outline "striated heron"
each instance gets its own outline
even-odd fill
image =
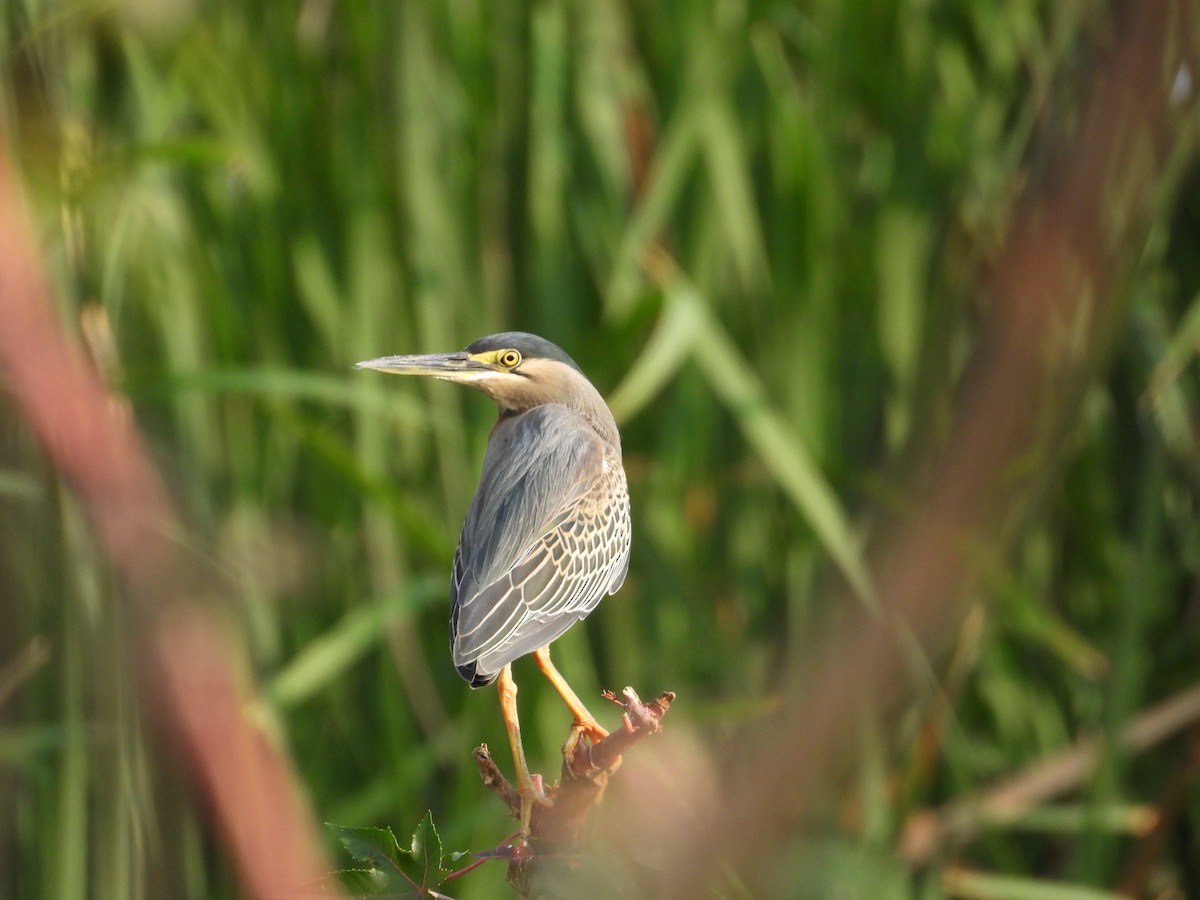
[[[617,425],[603,398],[572,359],[555,344],[529,333],[508,332],[482,338],[460,352],[385,357],[358,363],[357,367],[398,374],[419,375],[469,385],[487,394],[499,404],[500,416],[491,432],[479,484],[466,516],[452,569],[450,633],[453,663],[474,689],[496,682],[517,775],[523,833],[528,834],[532,805],[539,798],[529,776],[521,741],[511,663],[529,653],[570,709],[577,730],[596,742],[607,734],[551,662],[547,646],[623,584],[628,566],[631,536],[628,494]]]

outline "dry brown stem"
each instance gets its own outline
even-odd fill
[[[553,846],[556,852],[577,844],[591,810],[600,799],[611,775],[621,763],[621,758],[639,739],[662,731],[661,722],[675,698],[674,692],[664,692],[648,703],[642,702],[632,687],[625,687],[620,699],[609,690],[602,695],[623,708],[622,726],[594,745],[574,727],[563,748],[563,762],[559,782],[546,790],[545,804],[535,804],[530,825],[529,841],[532,845]],[[496,794],[515,817],[520,813],[520,799],[517,791],[499,769],[485,744],[474,750],[474,758],[485,785]],[[497,854],[522,863],[530,858],[522,840],[512,853]]]
[[[1101,758],[1103,744],[1101,738],[1094,736],[1083,739],[1068,749],[1037,762],[1003,780],[984,792],[964,796],[938,810],[925,810],[912,815],[905,826],[899,847],[900,855],[913,865],[927,864],[945,845],[971,840],[983,826],[1014,822],[1040,803],[1082,786],[1093,774]],[[1142,752],[1200,722],[1200,686],[1193,686],[1135,717],[1116,736],[1117,745],[1126,753]]]

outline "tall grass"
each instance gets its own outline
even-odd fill
[[[294,755],[322,820],[410,828],[431,807],[448,849],[487,849],[506,828],[469,761],[474,744],[505,742],[493,695],[467,691],[447,661],[448,566],[494,413],[486,401],[451,388],[354,374],[356,359],[455,347],[507,327],[537,331],[565,347],[610,398],[622,423],[637,537],[627,586],[555,646],[563,671],[586,696],[628,683],[680,692],[676,716],[719,730],[765,714],[777,682],[843,585],[864,604],[876,602],[861,552],[877,513],[906,508],[897,477],[914,448],[944,431],[953,386],[976,335],[971,276],[999,242],[1017,192],[1071,125],[1080,75],[1107,20],[1100,4],[1013,0],[766,3],[364,2],[305,0],[95,4],[10,0],[0,17],[0,110],[8,149],[20,160],[68,322],[97,306],[112,329],[116,379],[196,528],[189,541],[225,571],[271,718]],[[1013,560],[990,575],[947,660],[930,660],[931,697],[916,697],[894,731],[867,740],[855,798],[781,877],[823,896],[822,873],[873,897],[908,879],[888,852],[906,813],[977,787],[1063,746],[1091,726],[1109,728],[1195,678],[1200,531],[1196,523],[1196,211],[1188,198],[1163,221],[1131,289],[1126,335],[1106,377],[1092,386],[1061,472],[1024,528]],[[0,703],[0,897],[234,895],[202,821],[151,762],[123,660],[119,599],[69,498],[10,424],[0,483],[5,535],[0,669],[36,639],[49,641],[49,658]],[[1106,825],[1125,804],[1160,802],[1177,757],[1170,749],[1132,759],[1111,753],[1074,818],[1051,834],[1002,826],[945,863],[980,870],[948,885],[960,896],[1097,896],[1035,881],[1112,887],[1131,855],[1131,839]],[[556,700],[518,664],[533,766],[550,772],[565,722]],[[1159,854],[1162,877],[1196,889],[1195,790],[1186,795],[1176,848]],[[935,691],[948,721],[931,762],[914,741]],[[462,897],[496,897],[504,873],[484,867],[455,886]],[[658,283],[646,276],[647,255],[666,246],[678,270]],[[941,862],[922,883],[939,896]]]

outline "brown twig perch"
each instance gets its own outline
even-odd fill
[[[547,790],[544,804],[535,805],[531,821],[529,845],[554,845],[556,850],[576,845],[590,811],[602,796],[610,775],[620,764],[622,755],[643,737],[661,731],[661,722],[675,698],[674,692],[664,692],[648,703],[642,702],[632,687],[625,687],[620,698],[608,690],[602,696],[624,708],[622,726],[594,745],[584,739],[577,729],[573,729],[563,749],[563,762],[560,781]],[[517,791],[500,771],[485,744],[474,750],[474,758],[485,785],[497,795],[515,817],[520,813],[520,799]],[[522,865],[532,857],[527,842],[519,841],[502,848],[493,855],[509,859],[511,865]]]

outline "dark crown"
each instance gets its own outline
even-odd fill
[[[466,348],[467,353],[477,353],[505,349],[514,349],[521,353],[523,358],[553,360],[567,364],[582,374],[580,367],[568,354],[555,344],[539,336],[530,333],[513,331],[490,335],[479,339]]]

